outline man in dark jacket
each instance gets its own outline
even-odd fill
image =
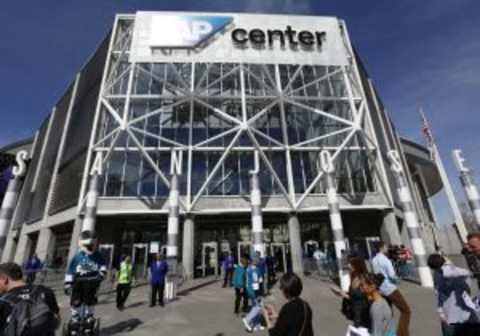
[[[469,244],[464,244],[464,246],[461,252],[465,259],[468,267],[471,272],[476,279],[478,283],[480,289],[480,258],[475,255],[472,250]]]
[[[234,262],[234,257],[232,256],[230,251],[226,252],[226,253],[222,263],[222,267],[224,271],[224,279],[223,288],[227,287],[227,284],[230,288],[232,284],[232,279],[234,268],[235,260]]]
[[[168,265],[164,258],[163,254],[157,253],[155,259],[152,263],[150,267],[151,298],[150,307],[156,306],[157,300],[157,294],[160,306],[164,307],[164,299],[165,279],[168,272]]]
[[[37,286],[27,285],[23,280],[23,273],[21,267],[14,263],[9,262],[0,264],[0,335],[6,334],[6,328],[10,328],[9,319],[11,323],[20,322],[27,322],[25,321],[15,321],[12,313],[14,308],[24,299],[33,297],[37,299],[37,302],[44,302],[51,313],[42,315],[41,322],[37,320],[31,321],[32,325],[21,335],[29,336],[34,335],[51,336],[55,336],[55,330],[58,324],[59,308],[55,295],[51,289],[43,286]],[[35,322],[40,323],[38,326]]]
[[[26,274],[27,278],[27,284],[31,285],[35,282],[36,276],[39,271],[41,271],[42,267],[43,266],[41,261],[37,256],[36,254],[32,254],[27,260],[24,265],[24,270]]]

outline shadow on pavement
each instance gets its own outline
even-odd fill
[[[102,329],[100,334],[103,336],[113,335],[124,332],[130,332],[134,330],[143,323],[142,321],[136,318],[135,318],[120,322],[111,326]]]
[[[138,301],[140,302],[136,302],[131,304],[125,307],[128,309],[135,308],[136,308],[140,306],[146,305],[147,303],[147,301]]]

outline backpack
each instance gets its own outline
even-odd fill
[[[38,287],[34,287],[29,292],[25,293],[6,295],[0,299],[0,302],[4,302],[11,306],[12,310],[7,319],[2,335],[5,336],[18,336],[43,335],[47,332],[55,330],[56,324],[56,319],[55,315],[51,310],[45,301],[45,294]]]

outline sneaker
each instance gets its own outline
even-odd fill
[[[245,327],[245,328],[248,332],[252,332],[253,331],[251,327],[247,321],[246,318],[243,318],[242,321]]]

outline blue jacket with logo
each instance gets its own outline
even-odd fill
[[[150,268],[150,272],[151,278],[150,280],[151,284],[155,285],[159,285],[164,284],[166,275],[167,275],[168,271],[168,265],[166,261],[156,261],[156,260],[151,263]]]
[[[84,250],[80,250],[72,259],[69,264],[66,275],[65,280],[66,283],[70,283],[77,279],[94,280],[101,280],[106,275],[107,269],[103,259],[102,255],[97,251],[90,253]]]

